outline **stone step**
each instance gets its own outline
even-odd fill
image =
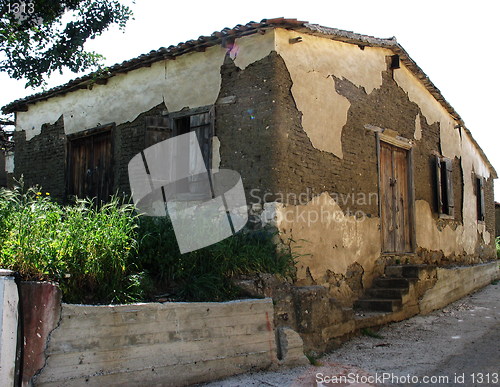
[[[422,271],[427,271],[435,269],[435,265],[428,265],[423,264],[419,265],[390,265],[385,267],[385,273],[387,277],[396,278],[404,277],[405,278],[419,278]]]
[[[354,303],[354,307],[357,309],[360,309],[368,311],[393,312],[400,308],[402,304],[401,299],[394,299],[372,298],[361,298]]]
[[[400,288],[404,288],[408,289],[411,281],[416,279],[410,278],[398,278],[378,277],[380,278],[376,278],[373,282],[373,288],[383,288],[387,289]]]
[[[403,295],[408,294],[408,287],[402,288],[370,288],[366,290],[366,295],[371,298],[394,299],[402,299]]]

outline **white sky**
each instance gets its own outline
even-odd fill
[[[228,2],[148,0],[138,0],[131,6],[134,12],[135,20],[129,23],[124,34],[116,30],[109,31],[87,45],[87,49],[97,51],[106,57],[106,66],[134,57],[160,47],[172,45],[229,27],[266,18],[284,17],[297,19],[383,38],[394,36],[441,91],[444,96],[460,115],[496,169],[500,174],[500,149],[496,148],[500,141],[500,121],[496,119],[496,111],[500,110],[498,92],[500,88],[499,49],[496,43],[500,34],[500,1],[496,0],[432,0],[409,1],[369,0],[350,1],[346,0],[310,1],[246,0]],[[0,74],[0,106],[38,91],[32,89],[24,90],[24,82],[11,80],[4,74]],[[50,77],[49,87],[54,87],[78,76],[72,73]],[[500,202],[500,185],[497,181],[495,199]]]

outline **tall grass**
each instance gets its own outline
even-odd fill
[[[32,187],[25,192],[19,187],[12,191],[0,189],[0,266],[18,271],[25,279],[36,280],[50,280],[59,282],[66,302],[126,302],[134,293],[127,289],[130,285],[127,276],[131,274],[131,260],[136,249],[136,215],[132,206],[121,203],[118,198],[112,198],[111,202],[98,209],[91,200],[79,200],[73,206],[61,206],[51,200],[49,195]]]
[[[50,199],[50,195],[36,188],[25,190],[17,187],[14,191],[0,190],[0,267],[18,271],[27,280],[53,280],[60,284],[65,302],[84,303],[120,303],[152,300],[157,294],[168,294],[170,299],[194,301],[220,301],[236,297],[238,292],[231,280],[234,275],[264,272],[289,277],[294,275],[294,258],[288,251],[278,251],[272,239],[273,235],[266,232],[240,233],[211,246],[185,254],[180,254],[172,225],[167,218],[140,217],[132,206],[115,197],[109,203],[99,207],[89,200],[78,200],[72,205],[61,206]]]
[[[164,286],[164,291],[174,293],[176,297],[184,300],[201,301],[220,301],[234,298],[239,290],[232,284],[231,277],[242,274],[269,273],[290,278],[295,274],[294,257],[287,250],[278,250],[273,240],[273,234],[263,231],[249,233],[241,232],[216,244],[185,254],[181,255],[177,246],[172,225],[167,218],[156,218],[144,217],[139,219],[139,236],[138,261],[143,269],[151,274],[155,282]]]

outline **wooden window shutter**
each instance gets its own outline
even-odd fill
[[[445,209],[448,215],[453,216],[454,216],[454,200],[453,187],[452,160],[448,159],[445,159],[446,181],[447,192],[446,193],[447,205],[447,209]]]
[[[437,204],[437,210],[438,214],[442,215],[443,205],[442,197],[441,182],[441,160],[440,156],[436,155],[435,155],[434,159],[435,175],[436,196]]]
[[[198,114],[194,114],[189,117],[190,121],[190,130],[195,131],[203,159],[208,172],[211,168],[212,158],[212,140],[214,129],[214,111],[213,107],[209,110]],[[190,177],[190,192],[195,193],[206,193],[209,188],[206,185],[207,181],[203,177],[197,176]]]
[[[170,121],[168,117],[160,116],[149,116],[151,117],[146,117],[145,121],[146,127],[146,131],[145,146],[148,147],[165,140],[171,137],[171,128]]]
[[[478,220],[480,221],[484,221],[485,219],[485,208],[484,187],[484,178],[480,177],[478,178],[477,179],[477,197],[478,209],[477,207],[478,215]]]
[[[191,130],[195,131],[197,135],[198,140],[206,167],[209,169],[211,168],[212,150],[211,151],[212,142],[212,138],[214,134],[214,120],[215,118],[214,109],[213,107],[208,111],[203,113],[191,115],[190,118],[190,126]]]

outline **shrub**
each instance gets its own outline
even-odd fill
[[[499,258],[500,260],[500,237],[497,237],[496,240],[496,246],[497,258]]]
[[[49,280],[59,282],[66,302],[125,302],[133,298],[134,292],[129,289],[134,280],[127,277],[133,272],[129,266],[136,247],[136,217],[133,206],[121,203],[118,198],[112,198],[111,202],[98,209],[91,200],[79,200],[73,206],[61,206],[50,199],[49,195],[35,188],[31,188],[24,192],[18,187],[14,191],[0,190],[0,266],[20,272],[25,279],[34,280]]]
[[[265,231],[251,232],[240,232],[233,236],[210,246],[181,255],[178,249],[172,225],[167,218],[140,217],[139,222],[139,243],[137,259],[143,269],[151,273],[155,281],[163,287],[163,291],[174,293],[179,299],[195,301],[221,301],[233,298],[237,295],[238,289],[230,282],[233,276],[243,274],[266,273],[277,274],[283,277],[292,277],[294,273],[294,260],[292,255],[285,250],[279,251],[273,241],[273,234]]]
[[[152,300],[155,294],[167,293],[171,299],[193,301],[219,301],[231,299],[237,296],[239,290],[232,284],[231,277],[242,274],[267,273],[290,277],[294,275],[294,258],[288,251],[277,251],[272,234],[265,232],[241,232],[216,244],[185,254],[180,254],[171,222],[166,218],[143,217],[138,215],[133,206],[114,196],[108,204],[97,206],[90,200],[78,200],[72,205],[61,206],[50,199],[50,195],[35,187],[24,191],[19,187],[12,191],[0,189],[0,267],[16,270],[27,280],[47,280],[59,282],[65,302],[82,303],[120,303]]]

